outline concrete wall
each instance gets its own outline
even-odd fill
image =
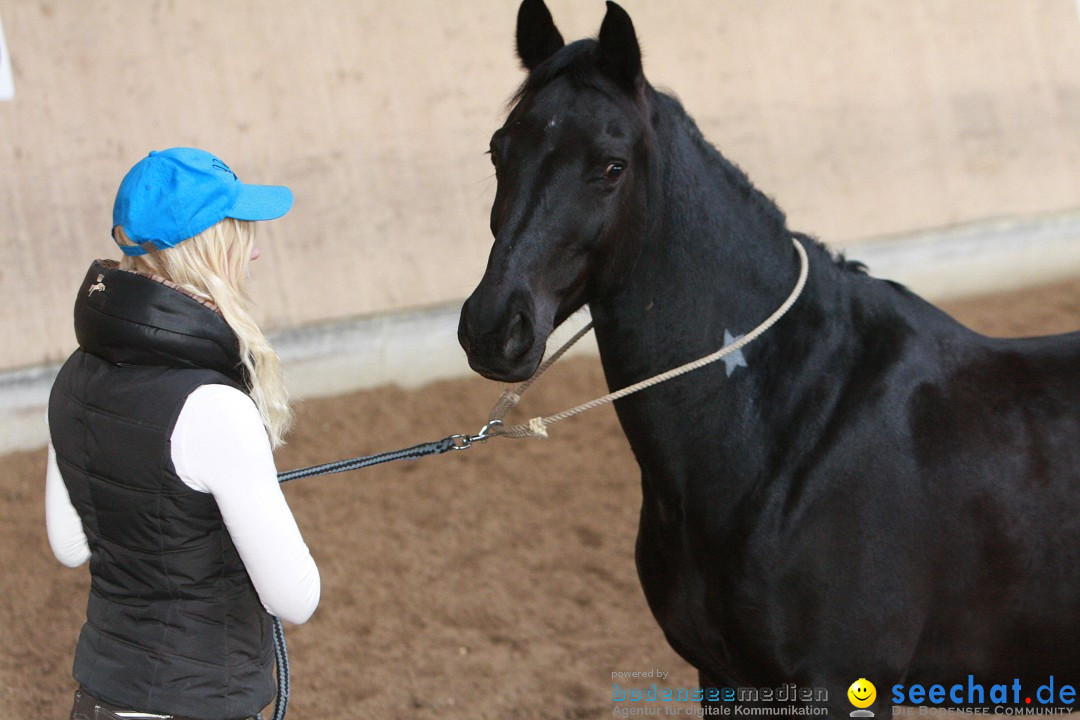
[[[56,362],[73,348],[69,306],[89,259],[116,254],[108,235],[113,191],[125,171],[149,149],[191,144],[217,152],[247,181],[289,184],[298,198],[291,215],[264,226],[254,292],[270,329],[435,305],[463,299],[481,274],[490,240],[486,217],[495,186],[484,150],[521,75],[513,55],[515,0],[0,0],[0,12],[14,68],[15,99],[0,103],[0,291],[0,370]],[[1076,0],[623,0],[637,26],[649,79],[678,93],[709,137],[787,210],[792,226],[847,248],[883,236],[989,218],[1019,216],[1080,207],[1080,21]],[[595,34],[605,10],[600,0],[548,0],[566,38]]]

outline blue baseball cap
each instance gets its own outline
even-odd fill
[[[113,229],[119,226],[137,246],[120,245],[126,255],[143,255],[149,251],[142,246],[148,243],[159,249],[170,248],[200,233],[227,218],[256,221],[275,219],[287,213],[293,205],[292,191],[284,186],[244,184],[225,163],[210,153],[192,148],[173,148],[161,151],[152,151],[129,171],[120,184],[113,208]]]

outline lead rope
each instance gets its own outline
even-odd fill
[[[279,617],[273,616],[273,626],[275,659],[277,670],[277,693],[271,720],[284,720],[288,704],[290,692],[290,673],[286,642],[283,627]]]
[[[489,424],[484,428],[497,427],[493,434],[514,438],[531,437],[547,438],[547,426],[594,408],[601,406],[713,363],[739,350],[767,331],[787,313],[801,295],[808,277],[809,261],[804,247],[794,236],[791,240],[800,258],[800,272],[795,286],[785,301],[764,321],[747,334],[709,355],[559,413],[544,417],[534,417],[525,424],[505,425],[503,421],[506,414],[519,403],[524,392],[556,361],[574,344],[592,329],[592,322],[588,323],[548,359],[544,362],[531,378],[515,388],[504,392],[489,414]]]

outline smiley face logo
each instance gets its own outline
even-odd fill
[[[860,678],[849,687],[847,693],[848,698],[852,705],[858,708],[866,708],[873,704],[876,698],[876,688],[872,683],[864,678]]]

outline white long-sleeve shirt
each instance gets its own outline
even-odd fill
[[[255,404],[243,392],[225,385],[204,385],[192,392],[185,402],[171,436],[172,461],[179,478],[190,488],[213,495],[227,528],[264,607],[270,613],[292,623],[303,623],[311,616],[319,602],[321,586],[319,573],[281,490],[268,437]],[[80,517],[73,506],[58,467],[54,449],[50,443],[46,479],[46,520],[49,543],[59,562],[74,568],[89,560],[90,551]]]

